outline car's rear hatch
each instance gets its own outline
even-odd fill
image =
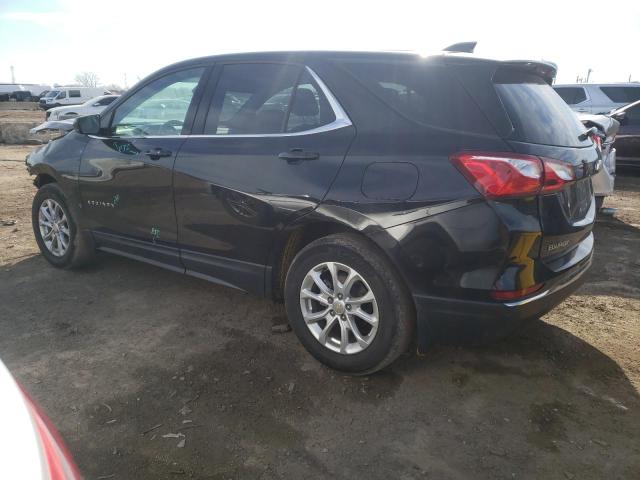
[[[595,205],[590,177],[600,169],[601,152],[575,114],[549,85],[555,73],[555,67],[551,64],[531,62],[499,62],[481,61],[477,62],[451,57],[448,62],[462,83],[481,108],[497,132],[514,152],[540,158],[544,163],[547,159],[572,169],[574,177],[559,189],[550,192],[542,191],[538,196],[539,219],[542,235],[539,245],[539,256],[551,270],[558,271],[568,268],[590,253],[592,242],[591,231],[595,216]]]

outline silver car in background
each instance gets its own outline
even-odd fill
[[[611,111],[640,99],[640,83],[636,82],[630,83],[596,84],[573,84],[553,85],[554,89],[569,106],[575,111],[580,113],[599,114],[605,114]]]
[[[595,128],[597,136],[599,140],[602,153],[602,165],[598,173],[592,176],[592,182],[594,193],[596,200],[596,205],[598,210],[602,207],[605,197],[613,194],[614,189],[616,166],[616,150],[613,146],[615,138],[621,124],[615,119],[609,116],[604,115],[578,114],[580,121],[584,124],[586,128]]]

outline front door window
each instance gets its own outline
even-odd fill
[[[181,135],[193,96],[204,71],[204,68],[195,68],[169,74],[148,84],[125,101],[115,112],[110,129],[112,135],[119,137],[137,137]]]

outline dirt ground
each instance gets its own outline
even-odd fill
[[[45,119],[45,112],[39,108],[37,104],[32,102],[0,102],[0,123],[7,122],[15,123],[16,122],[43,122]]]
[[[292,333],[272,334],[272,320],[281,310],[265,300],[129,260],[105,255],[91,268],[72,272],[51,268],[38,253],[29,222],[33,188],[23,163],[28,148],[0,146],[0,357],[56,423],[86,479],[261,479],[292,478],[453,479],[461,478],[640,479],[640,177],[618,176],[618,192],[604,204],[617,209],[613,216],[602,215],[595,226],[596,256],[586,284],[554,311],[509,339],[479,348],[435,348],[424,356],[408,354],[383,372],[363,379],[345,376],[320,366],[304,351]]]

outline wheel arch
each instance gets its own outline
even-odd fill
[[[275,241],[270,260],[270,275],[267,280],[267,293],[274,301],[283,301],[286,275],[293,260],[299,251],[314,241],[327,236],[340,233],[350,233],[358,236],[363,239],[386,256],[408,289],[409,284],[404,276],[392,251],[397,251],[396,247],[397,243],[380,225],[362,213],[341,206],[322,206],[309,214],[293,222],[283,229]]]
[[[52,183],[57,183],[57,182],[56,178],[52,175],[48,173],[37,173],[33,181],[34,186],[38,188],[40,188],[47,184]]]

